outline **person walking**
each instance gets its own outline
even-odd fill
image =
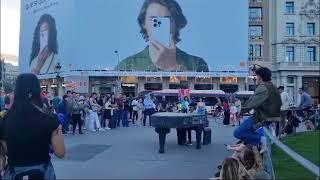
[[[281,97],[276,87],[272,84],[271,79],[271,71],[267,68],[263,67],[256,70],[255,73],[257,77],[257,82],[258,86],[255,91],[254,95],[250,97],[248,101],[242,106],[241,110],[241,114],[254,110],[253,116],[250,117],[243,121],[241,125],[236,129],[235,129],[233,134],[235,138],[239,139],[247,144],[258,145],[261,141],[262,134],[258,132],[263,126],[268,125],[272,122],[279,122],[280,120]]]
[[[149,118],[149,124],[151,127],[151,116],[155,111],[156,106],[152,99],[151,98],[150,94],[146,94],[148,95],[145,95],[145,98],[143,102],[144,106],[144,112],[143,125],[146,126],[146,120],[148,116]]]
[[[46,179],[55,180],[56,178],[49,153],[51,148],[56,157],[63,158],[65,154],[65,148],[61,126],[58,121],[57,116],[50,111],[45,111],[40,95],[41,90],[39,81],[34,74],[20,74],[16,81],[16,86],[14,94],[14,99],[12,107],[5,116],[0,128],[0,139],[5,142],[7,149],[8,164],[5,170],[3,179],[23,179],[26,177],[29,179]]]

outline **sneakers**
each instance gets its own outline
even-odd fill
[[[105,129],[101,128],[99,128],[98,131],[105,131]]]
[[[111,128],[107,127],[106,126],[105,130],[111,130]]]

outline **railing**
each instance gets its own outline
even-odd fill
[[[310,161],[306,159],[281,142],[272,135],[271,134],[268,129],[264,127],[265,137],[266,135],[267,141],[267,150],[264,154],[264,164],[266,168],[266,170],[272,177],[272,179],[275,179],[275,176],[272,163],[272,159],[271,142],[273,142],[280,150],[284,152],[302,166],[313,174],[318,177],[320,177],[320,167],[316,165]]]

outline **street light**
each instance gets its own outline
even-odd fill
[[[59,97],[59,90],[60,84],[59,84],[61,76],[60,78],[60,75],[62,66],[61,66],[59,62],[58,62],[55,67],[56,77],[57,84],[56,82],[57,85],[56,86],[57,89],[55,90],[58,92],[56,92],[58,95]]]

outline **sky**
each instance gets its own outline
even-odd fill
[[[19,34],[20,28],[19,30],[20,24],[20,0],[0,0],[1,2],[1,37],[0,35],[1,43],[1,54],[7,54],[11,55],[18,56],[19,52]],[[15,64],[18,62],[14,63]]]

